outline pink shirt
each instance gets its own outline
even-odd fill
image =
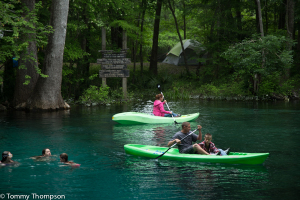
[[[166,103],[164,102],[159,101],[161,100],[155,100],[154,103],[153,110],[153,114],[156,116],[160,116],[164,117],[165,114],[171,114],[171,112],[167,111],[164,110],[164,106],[162,106]]]

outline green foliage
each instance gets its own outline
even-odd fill
[[[215,86],[211,84],[204,84],[206,85],[201,85],[198,90],[201,95],[209,96],[213,95],[214,96],[219,96],[219,89]]]
[[[281,78],[280,73],[275,73],[271,75],[269,75],[261,82],[259,91],[259,95],[261,96],[266,95],[279,94],[285,96],[286,96],[290,95],[294,88],[294,85],[293,87],[294,80],[292,79],[285,81]]]
[[[36,3],[35,8],[32,12],[29,12],[28,8],[20,3],[20,1],[16,0],[11,0],[4,2],[0,0],[0,32],[3,33],[3,37],[0,40],[0,61],[4,61],[13,57],[14,57],[18,60],[23,52],[22,60],[25,61],[33,62],[37,62],[32,53],[28,54],[26,50],[30,42],[34,41],[37,43],[37,47],[44,47],[47,43],[47,35],[53,31],[51,27],[43,24],[38,21],[37,12],[41,8],[42,2]],[[40,69],[36,68],[37,73],[44,77],[49,77],[46,75],[42,74]],[[30,79],[28,75],[24,78],[26,78],[25,85],[29,83]],[[24,69],[27,67],[24,65],[20,65],[18,69]],[[26,37],[31,34],[35,37]]]
[[[111,90],[111,98],[115,100],[119,100],[122,99],[123,95],[122,87],[119,88],[114,90]]]
[[[107,103],[109,99],[109,95],[108,97],[109,92],[109,88],[108,86],[104,87],[99,87],[91,85],[88,89],[84,91],[84,92],[80,98],[81,103],[88,104],[96,103],[100,104]]]
[[[74,95],[76,86],[80,85],[84,82],[84,78],[80,77],[76,77],[76,67],[75,67],[72,65],[65,64],[63,65],[62,74],[62,84],[61,88],[62,96],[65,98],[72,98],[76,97]]]
[[[173,88],[164,92],[164,96],[169,99],[189,99],[190,95],[190,91],[183,88],[177,87],[173,87]]]
[[[271,35],[266,36],[262,38],[254,35],[253,38],[245,40],[230,47],[227,51],[222,54],[223,57],[233,64],[236,70],[249,75],[253,75],[257,73],[267,76],[266,75],[270,74],[275,71],[285,72],[285,70],[290,68],[293,61],[292,56],[292,51],[285,48],[288,41],[289,42],[293,42],[288,39],[284,37],[279,37]]]
[[[292,51],[287,48],[287,43],[294,43],[283,36],[279,37],[273,35],[269,35],[262,38],[258,36],[254,35],[253,38],[245,40],[230,47],[227,51],[222,54],[223,57],[229,61],[232,65],[235,72],[245,79],[245,78],[254,77],[255,74],[259,74],[262,80],[267,77],[275,73],[281,75],[281,76],[285,74],[287,69],[291,68],[293,60],[292,55]],[[273,84],[265,82],[264,85],[263,92],[265,92],[266,88],[273,89],[274,80],[272,83]]]

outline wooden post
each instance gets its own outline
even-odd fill
[[[123,30],[122,44],[122,49],[127,49],[127,31],[125,30]]]
[[[102,50],[106,50],[106,30],[104,26],[102,28]],[[106,87],[106,78],[102,78],[102,87]]]
[[[127,79],[125,76],[122,81],[123,95],[124,99],[127,99]],[[126,30],[123,30],[122,45],[122,49],[127,49],[127,34]]]
[[[127,78],[125,77],[121,79],[124,79],[122,81],[123,95],[124,99],[127,99]]]

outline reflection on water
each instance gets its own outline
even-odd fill
[[[172,124],[156,124],[134,125],[123,125],[117,124],[113,126],[114,138],[116,140],[121,140],[125,142],[125,144],[131,143],[138,144],[149,144],[157,146],[166,146],[170,138],[167,138],[171,135],[180,130],[180,126],[178,124],[176,127]]]
[[[192,129],[196,129],[198,124],[203,125],[203,134],[209,131],[213,136],[213,141],[217,147],[223,148],[230,147],[232,151],[251,152],[270,152],[269,156],[263,165],[232,165],[186,162],[150,159],[133,156],[125,154],[123,146],[128,143],[161,146],[165,146],[174,134],[181,129],[180,125],[165,124],[132,125],[128,126],[117,124],[110,119],[115,114],[120,112],[133,111],[151,113],[153,101],[143,101],[121,105],[90,107],[75,106],[69,111],[63,111],[44,113],[4,112],[0,113],[0,151],[9,151],[14,154],[13,160],[18,161],[20,166],[0,167],[1,174],[0,179],[1,184],[0,193],[7,193],[23,195],[34,193],[43,194],[61,194],[66,195],[66,199],[214,199],[277,199],[281,197],[288,199],[296,199],[299,185],[298,177],[300,177],[298,157],[300,134],[300,104],[293,102],[229,102],[188,100],[180,102],[167,102],[173,111],[184,114],[200,112],[199,118],[191,124]],[[69,159],[81,164],[80,168],[62,167],[59,161],[59,155],[64,152],[69,155]],[[30,159],[31,156],[40,155],[43,148],[49,148],[54,156],[50,160],[38,161]]]
[[[132,157],[126,161],[126,168],[139,172],[139,174],[130,174],[133,176],[128,184],[134,185],[134,183],[139,184],[137,188],[154,188],[159,187],[169,194],[176,193],[176,199],[183,198],[200,199],[204,198],[211,199],[223,199],[227,196],[232,195],[233,190],[249,191],[253,187],[257,187],[268,182],[268,170],[263,166],[221,165],[186,162],[174,162],[164,161],[162,162],[155,160]],[[184,196],[182,193],[184,190]]]

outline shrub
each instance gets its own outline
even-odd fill
[[[109,92],[109,88],[108,86],[104,87],[96,87],[98,86],[91,85],[88,89],[84,91],[82,96],[80,96],[80,99],[81,103],[87,104],[98,103],[98,104],[105,103],[109,101],[109,95],[108,97]]]

